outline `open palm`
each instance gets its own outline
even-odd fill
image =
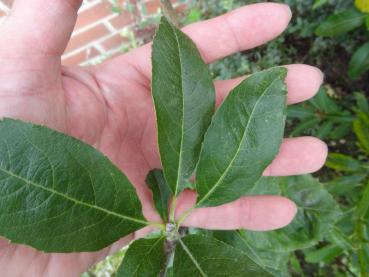
[[[74,67],[68,68],[62,66],[60,58],[67,44],[74,26],[81,0],[15,0],[11,14],[0,28],[0,117],[16,118],[35,123],[43,124],[76,137],[92,145],[107,155],[132,181],[142,202],[145,216],[149,221],[160,220],[153,207],[151,195],[143,182],[149,169],[161,167],[156,138],[155,115],[151,97],[150,81],[151,75],[150,44],[97,66],[85,68]],[[233,53],[258,46],[277,36],[285,29],[291,17],[290,9],[285,5],[266,3],[247,6],[217,18],[188,26],[183,30],[189,34],[198,46],[206,62],[210,63]],[[276,196],[246,197],[221,207],[196,209],[184,223],[190,226],[223,229],[243,228],[257,230],[268,230],[283,227],[291,221],[296,211],[294,204],[287,199]],[[45,254],[24,246],[10,244],[4,239],[0,239],[0,267],[4,276],[77,276],[102,258],[150,230],[146,229],[130,235],[106,249],[97,253],[65,254]],[[312,172],[320,168],[326,157],[326,145],[315,138],[305,137],[285,140],[278,156],[266,171],[265,175],[293,175]],[[322,81],[322,74],[318,69],[304,65],[290,65],[287,79],[289,104],[296,103],[314,96]],[[242,78],[216,82],[218,105],[230,89],[239,83]],[[193,205],[196,197],[195,192],[185,191],[178,201],[177,215]]]

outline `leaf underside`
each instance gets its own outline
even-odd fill
[[[15,120],[5,119],[0,122],[0,235],[16,243],[28,245],[45,252],[73,252],[96,251],[108,246],[122,237],[145,226],[146,222],[141,212],[141,204],[129,180],[102,154],[89,145],[63,134],[47,128]]]
[[[153,68],[152,93],[156,111],[158,132],[158,141],[161,159],[165,177],[170,188],[175,196],[179,194],[196,167],[203,137],[210,123],[215,106],[215,95],[213,82],[211,76],[194,43],[183,33],[172,25],[163,17],[156,35],[153,46],[152,61]]]
[[[287,72],[285,68],[273,68],[250,76],[232,91],[215,114],[211,124],[205,136],[201,152],[196,176],[198,197],[198,206],[217,206],[237,199],[243,195],[258,181],[265,169],[276,156],[283,138],[286,114],[286,86],[284,82]]]

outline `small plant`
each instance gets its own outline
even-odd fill
[[[330,37],[338,36],[364,26],[369,30],[369,2],[366,0],[356,0],[355,3],[356,8],[354,7],[328,17],[325,21],[320,24],[316,30],[316,34],[319,36],[332,36]],[[348,74],[350,78],[357,79],[367,71],[369,70],[369,40],[355,51],[350,61]],[[315,9],[316,8],[325,4],[329,1],[316,0],[314,4]]]
[[[0,120],[0,235],[15,243],[26,244],[41,251],[63,253],[96,251],[108,246],[123,237],[146,226],[156,227],[158,231],[145,238],[132,243],[126,253],[117,275],[118,276],[289,276],[288,264],[292,251],[314,245],[330,230],[340,213],[335,201],[319,182],[310,176],[283,178],[266,178],[261,175],[277,154],[283,137],[286,114],[286,87],[284,81],[287,71],[283,68],[274,68],[252,75],[233,90],[215,113],[215,93],[210,73],[193,42],[166,19],[162,18],[153,46],[152,59],[152,92],[157,119],[159,149],[163,170],[152,170],[147,177],[147,184],[152,191],[154,203],[163,222],[148,222],[142,214],[140,202],[130,181],[103,155],[90,146],[78,140],[44,127],[9,119]],[[183,223],[194,208],[217,206],[236,200],[243,195],[277,194],[291,198],[298,207],[297,217],[287,228],[270,232],[232,231],[226,232],[183,228]],[[178,194],[187,188],[196,189],[198,196],[196,205],[178,218],[174,217]],[[196,181],[191,183],[193,174]]]
[[[303,134],[307,134],[315,136],[321,139],[338,140],[342,139],[351,132],[356,117],[348,110],[339,105],[335,99],[330,96],[327,92],[333,90],[328,86],[321,88],[315,97],[305,103],[288,107],[288,116],[296,122],[289,136],[297,136]]]

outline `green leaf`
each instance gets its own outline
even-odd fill
[[[245,231],[213,231],[212,236],[216,239],[225,243],[241,251],[266,271],[274,276],[279,277],[283,277],[290,276],[288,272],[288,263],[290,252],[278,253],[267,251],[263,251],[259,249],[255,249],[252,244],[250,244],[245,240],[243,238],[240,233]]]
[[[354,93],[357,105],[361,112],[369,114],[369,103],[367,97],[363,94],[365,93],[360,92],[356,92]]]
[[[369,271],[369,247],[367,244],[363,244],[361,248],[358,251],[358,255],[360,267],[361,272],[360,276],[366,276]]]
[[[156,208],[164,222],[168,222],[168,216],[169,202],[171,198],[172,194],[170,189],[167,184],[163,175],[163,171],[155,169],[155,170],[150,171],[146,179],[146,183],[149,187],[151,190],[153,194],[154,203]]]
[[[316,136],[317,137],[321,139],[325,139],[331,132],[333,128],[333,123],[329,121],[326,121],[319,127],[317,131]]]
[[[358,116],[358,117],[355,121],[353,127],[354,132],[356,135],[360,144],[360,146],[368,155],[369,153],[369,117],[365,114],[359,111]]]
[[[164,247],[165,237],[161,237],[156,239],[141,239],[134,242],[130,245],[126,253],[123,261],[119,268],[117,273],[117,277],[147,276],[158,276],[164,269],[165,271],[166,257]]]
[[[341,176],[336,178],[325,184],[326,187],[330,193],[338,195],[345,196],[349,195],[350,193],[354,193],[356,192],[355,188],[363,181],[365,180],[366,176],[366,174],[354,174],[356,175],[345,176]]]
[[[196,22],[200,20],[201,20],[202,15],[202,11],[198,8],[197,9],[196,7],[191,9],[186,18],[186,25],[189,24]]]
[[[311,128],[316,127],[316,126],[321,120],[321,119],[317,117],[313,117],[305,120],[296,125],[292,131],[289,135],[291,137],[293,137],[298,136],[307,131]]]
[[[314,117],[315,116],[315,112],[309,107],[305,107],[301,105],[291,105],[293,106],[288,106],[287,113],[287,114],[289,118],[306,119],[310,117]]]
[[[313,98],[309,101],[314,107],[323,112],[327,114],[332,114],[339,113],[340,109],[336,102],[328,95],[325,88],[321,88],[315,97]]]
[[[369,15],[367,15],[367,17],[365,19],[365,24],[368,31],[369,31]]]
[[[316,30],[316,35],[321,36],[335,36],[343,34],[361,26],[364,22],[366,15],[357,11],[353,9],[352,10],[348,10],[329,16],[324,22],[320,24]]]
[[[335,258],[339,256],[343,253],[343,249],[335,245],[329,245],[323,247],[319,249],[316,249],[307,253],[305,257],[305,260],[310,263],[322,263],[320,262],[328,263],[334,259]]]
[[[333,243],[337,246],[344,250],[355,250],[355,246],[354,245],[350,239],[350,237],[341,230],[338,226],[334,226],[331,231],[327,238],[328,241]]]
[[[338,140],[341,139],[346,136],[350,133],[351,133],[353,125],[352,123],[342,123],[339,125],[330,132],[329,137],[334,140]]]
[[[362,196],[359,202],[357,203],[356,208],[356,214],[357,218],[362,219],[364,219],[368,212],[369,208],[369,183],[368,183],[365,188]]]
[[[141,211],[141,205],[133,187],[127,178],[103,155],[90,146],[71,137],[44,127],[34,125],[15,120],[6,119],[0,122],[0,234],[15,243],[25,244],[46,252],[73,252],[96,251],[108,246],[119,239],[147,225]]]
[[[202,141],[205,133],[210,123],[215,106],[215,95],[213,82],[207,67],[201,58],[200,54],[195,45],[184,33],[174,27],[163,17],[154,41],[152,57],[153,71],[152,87],[157,119],[159,148],[164,174],[168,184],[175,196],[182,190],[187,180],[192,174],[198,161]]]
[[[361,165],[359,161],[347,155],[339,153],[330,153],[326,162],[326,166],[330,168],[338,171],[351,172],[357,172],[361,167]]]
[[[356,51],[355,52],[352,57],[349,64],[349,70],[348,74],[351,79],[356,79],[358,78],[367,71],[369,70],[369,42],[368,42],[363,45]]]
[[[330,120],[331,122],[339,124],[347,123],[353,123],[356,119],[356,117],[351,115],[348,113],[343,113],[343,111],[341,115],[328,115],[324,118],[327,120]]]
[[[217,111],[206,134],[201,152],[196,178],[197,178],[198,206],[216,206],[237,199],[247,191],[261,177],[264,170],[272,161],[278,152],[283,137],[286,114],[286,88],[284,81],[287,71],[283,68],[273,68],[250,76],[232,91]]]
[[[328,3],[328,0],[314,0],[313,7],[312,6],[313,10],[314,10],[319,8]]]
[[[341,214],[338,205],[331,195],[325,190],[323,186],[310,175],[279,178],[264,177],[262,183],[253,191],[253,195],[264,194],[268,195],[275,194],[276,189],[279,189],[279,195],[289,198],[297,205],[298,211],[293,222],[286,227],[278,230],[267,232],[260,232],[248,231],[242,233],[243,238],[257,249],[266,251],[279,252],[293,251],[297,249],[310,247],[323,238],[331,229],[333,225]]]
[[[250,259],[245,253],[233,247],[213,238],[199,235],[189,235],[180,240],[180,242],[176,248],[173,267],[174,271],[174,276],[179,277],[198,277],[228,276],[239,277],[249,276],[268,277],[274,276],[264,270]]]

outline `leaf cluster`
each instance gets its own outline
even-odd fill
[[[158,141],[162,170],[154,170],[149,173],[146,181],[153,194],[154,204],[162,218],[162,222],[149,222],[143,217],[140,203],[133,187],[128,178],[103,155],[92,147],[80,141],[45,127],[10,119],[0,120],[0,234],[15,243],[25,244],[42,251],[63,253],[97,251],[125,236],[146,226],[158,227],[159,231],[146,238],[133,242],[127,251],[116,276],[288,276],[288,261],[293,251],[312,246],[325,236],[341,213],[335,201],[319,182],[310,176],[287,178],[262,178],[263,172],[276,156],[283,138],[286,115],[286,69],[279,67],[263,71],[250,76],[233,90],[215,112],[215,91],[210,73],[194,43],[183,33],[162,17],[153,45],[152,60],[153,70],[152,93],[157,119]],[[296,219],[286,228],[266,233],[242,231],[218,232],[183,228],[182,224],[194,208],[218,206],[235,200],[245,195],[260,195],[264,194],[281,195],[292,199],[298,207]],[[198,197],[195,206],[177,218],[175,214],[177,199],[182,191],[189,188],[196,189]]]

